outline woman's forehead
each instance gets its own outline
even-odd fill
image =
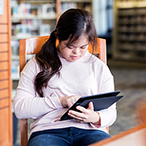
[[[88,35],[84,34],[82,34],[82,35],[75,39],[76,38],[70,38],[70,37],[66,40],[65,41],[66,44],[69,45],[76,46],[77,44],[77,46],[80,45],[80,46],[83,45],[90,43],[89,42],[89,40]]]

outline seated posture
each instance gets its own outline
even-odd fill
[[[21,73],[21,77],[18,85],[16,94],[13,101],[16,116],[21,119],[32,118],[33,120],[30,126],[31,130],[31,134],[27,146],[86,146],[109,137],[111,136],[107,132],[106,127],[112,125],[116,119],[117,114],[116,109],[116,104],[114,104],[108,108],[100,111],[94,111],[94,107],[92,102],[90,102],[87,109],[80,106],[76,106],[79,111],[70,110],[68,114],[72,119],[60,121],[60,117],[82,96],[84,96],[102,93],[114,91],[114,84],[113,77],[107,65],[95,56],[89,53],[88,49],[88,45],[91,44],[94,50],[97,46],[97,34],[91,16],[88,11],[77,9],[69,9],[61,15],[56,25],[49,38],[38,53],[28,62]],[[57,39],[59,43],[55,43]]]

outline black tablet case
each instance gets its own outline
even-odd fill
[[[108,108],[109,107],[123,97],[124,96],[117,96],[120,92],[119,90],[117,91],[105,93],[94,95],[81,97],[66,113],[62,116],[60,120],[63,120],[72,119],[69,115],[68,117],[68,112],[69,110],[73,110],[77,111],[76,106],[80,105],[81,106],[85,107],[86,109],[88,106],[89,102],[93,102],[95,112],[96,111],[97,111]]]

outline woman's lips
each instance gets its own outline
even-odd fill
[[[69,56],[74,60],[78,59],[78,56]]]

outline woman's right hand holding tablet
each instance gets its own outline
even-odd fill
[[[67,107],[69,108],[81,97],[77,95],[72,95],[70,96],[59,97],[60,101],[60,102],[64,108]]]

